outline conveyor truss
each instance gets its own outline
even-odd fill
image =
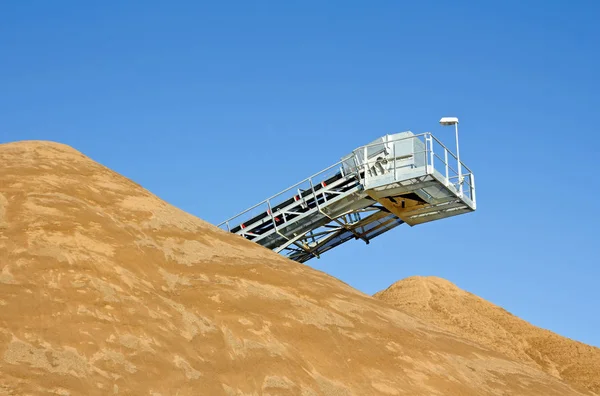
[[[430,133],[416,134],[408,131],[382,137],[367,145],[358,148],[335,164],[221,223],[219,227],[248,239],[299,262],[305,262],[350,240],[361,240],[368,244],[374,238],[404,223],[411,226],[475,211],[476,205],[474,173],[461,162],[462,167],[458,167],[458,160],[452,152]],[[462,169],[459,175],[457,169]]]

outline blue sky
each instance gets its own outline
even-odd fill
[[[39,139],[64,142],[135,181],[167,201],[215,224],[333,163],[349,151],[388,133],[430,131],[453,147],[452,129],[438,126],[440,116],[451,115],[461,118],[461,157],[477,176],[478,212],[415,227],[401,226],[370,243],[352,242],[308,263],[370,294],[412,274],[441,276],[529,321],[569,337],[600,346],[600,245],[597,228],[600,187],[597,169],[599,148],[600,68],[600,3],[590,1],[470,2],[331,1],[275,2],[128,2],[24,1],[4,2],[0,7],[0,142]]]

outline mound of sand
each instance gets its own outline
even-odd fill
[[[375,297],[390,303],[403,312],[437,325],[453,333],[476,342],[513,359],[542,370],[556,377],[600,394],[600,349],[560,336],[552,332],[536,327],[501,308],[477,296],[463,290],[446,280],[434,277],[411,277],[394,284],[387,289],[376,294]]]
[[[119,395],[423,395],[585,395],[567,383],[528,364],[420,321],[327,275],[291,261],[246,240],[224,232],[169,205],[132,182],[66,146],[45,142],[18,142],[0,146],[0,394]]]

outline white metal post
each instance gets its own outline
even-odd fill
[[[367,186],[368,184],[368,178],[367,180],[369,170],[368,167],[369,167],[367,159],[368,150],[367,152],[367,146],[364,146],[363,156],[364,178],[364,185]]]
[[[429,141],[429,145],[430,153],[429,151],[430,156],[431,166],[430,170],[433,175],[435,168],[435,166],[434,145],[432,136],[429,132],[428,137]]]
[[[424,147],[424,155],[425,169],[425,173],[428,174],[429,174],[428,164],[427,147],[428,142],[427,137],[425,134],[424,139],[425,144]],[[413,151],[414,149],[414,142],[413,144]]]
[[[393,145],[393,149],[394,163],[393,162],[394,170],[394,181],[397,180],[397,166],[396,149],[396,144],[394,141]]]
[[[278,230],[277,225],[275,219],[275,217],[272,211],[272,207],[271,206],[270,201],[271,200],[267,199],[268,212],[272,219],[272,222],[275,230],[278,234]]]
[[[447,187],[449,183],[450,185],[449,176],[449,172],[448,155],[448,151],[446,147],[444,145],[444,153],[445,169],[446,185]]]
[[[472,200],[474,207],[476,207],[476,198],[475,179],[473,173],[470,173],[470,181],[471,191],[471,195],[470,199]]]
[[[461,198],[463,194],[463,192],[462,168],[460,158],[459,143],[458,126],[458,122],[456,122],[455,125],[456,147],[457,152],[458,170],[459,191]]]

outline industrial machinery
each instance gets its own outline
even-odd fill
[[[304,262],[350,240],[362,240],[368,244],[372,239],[404,223],[412,226],[469,212],[476,210],[475,182],[473,173],[452,152],[430,133],[416,134],[408,131],[385,136],[356,149],[333,165],[221,223],[219,227],[248,239],[299,262]]]

